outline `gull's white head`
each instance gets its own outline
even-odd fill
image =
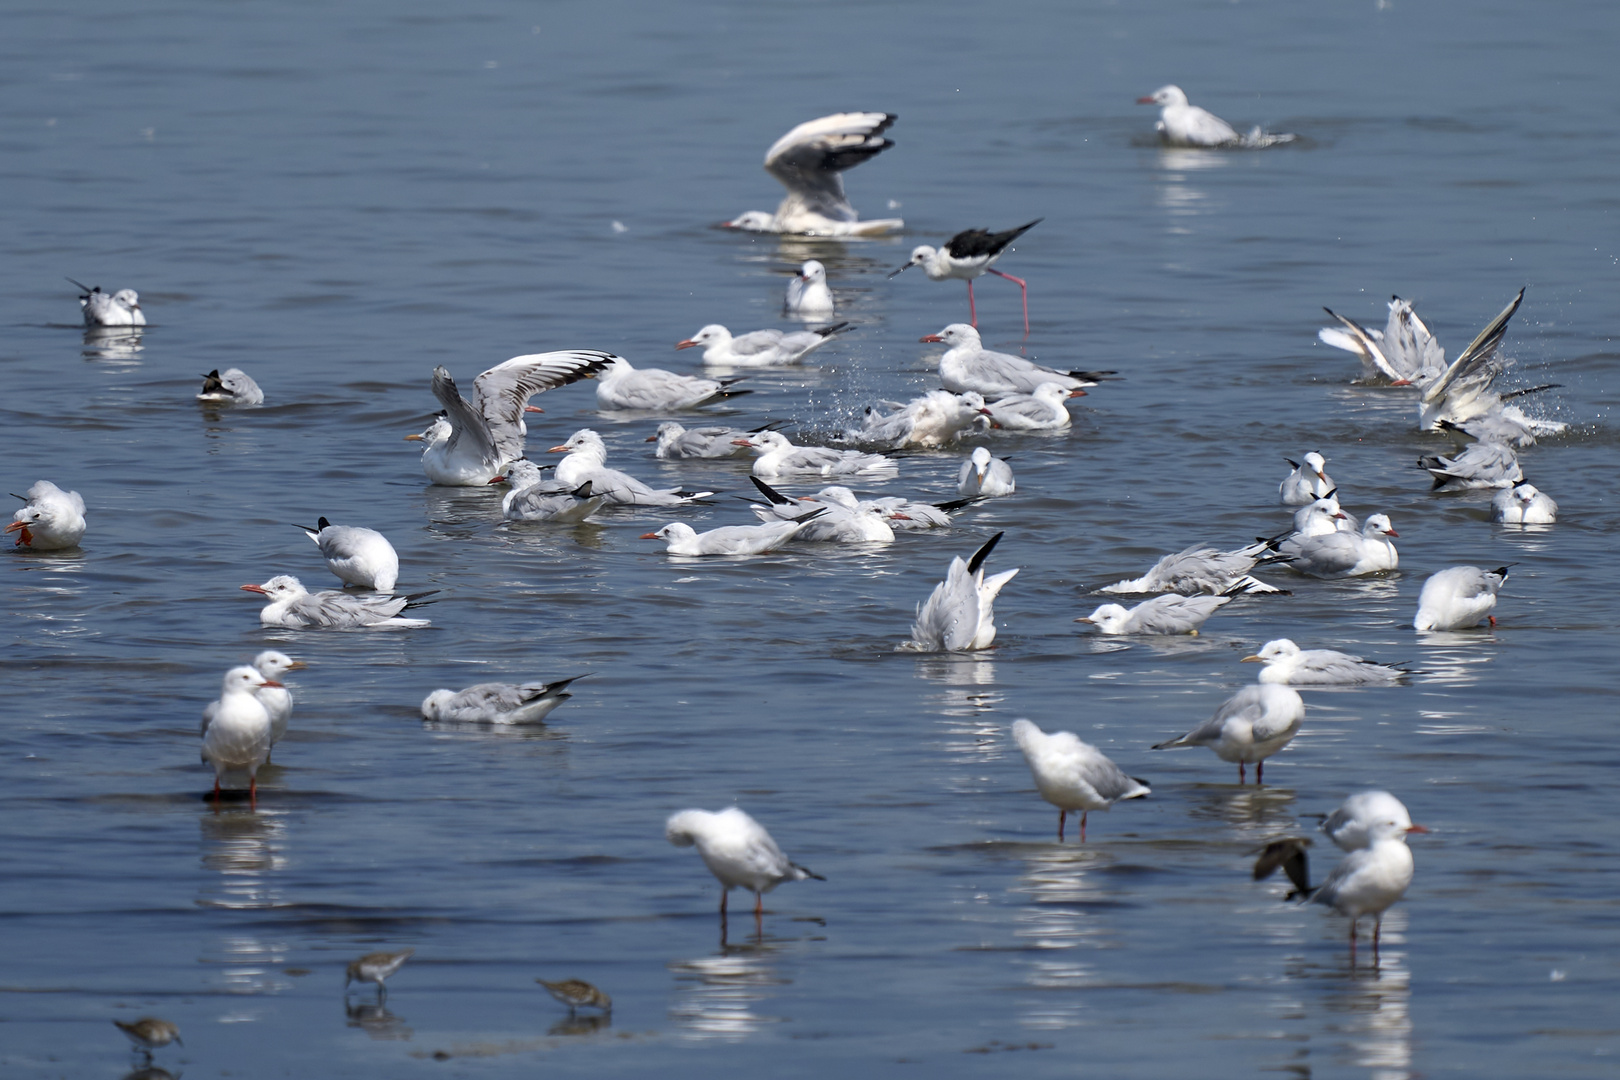
[[[421,705],[424,718],[431,720],[439,720],[443,718],[443,711],[448,705],[451,699],[455,697],[455,691],[448,689],[441,688],[430,693]]]
[[[750,232],[774,232],[774,215],[768,212],[760,211],[748,211],[729,221],[720,223],[720,227],[737,229]]]
[[[1297,645],[1289,639],[1277,639],[1266,643],[1258,653],[1253,655],[1242,658],[1242,662],[1258,662],[1268,664],[1298,656],[1301,652]]]
[[[689,525],[683,522],[673,522],[656,531],[640,535],[642,539],[659,539],[667,542],[691,539],[697,535],[694,529]]]
[[[1394,807],[1386,808],[1386,812],[1379,815],[1369,822],[1366,829],[1370,845],[1389,839],[1397,839],[1403,842],[1409,833],[1428,833],[1430,830],[1424,826],[1412,823],[1404,805],[1400,805],[1391,795],[1390,800],[1399,806],[1399,813],[1394,813]]]
[[[605,458],[605,445],[598,433],[591,429],[579,429],[563,444],[549,448],[548,453],[569,453],[581,451],[588,453],[593,452]]]
[[[792,445],[786,437],[775,431],[752,432],[746,439],[734,440],[734,444],[748,447],[761,454],[782,449],[791,449]]]
[[[488,483],[493,484],[505,482],[515,491],[534,485],[542,480],[542,467],[526,458],[518,458],[509,463],[505,475],[494,478]]]
[[[1063,402],[1072,397],[1086,396],[1084,389],[1076,388],[1071,390],[1056,382],[1046,382],[1037,386],[1031,397],[1054,405],[1061,406]]]
[[[859,501],[851,489],[841,485],[830,485],[820,490],[812,500],[802,496],[802,501],[817,501],[836,504],[847,509],[854,510],[859,506]]]
[[[249,693],[262,686],[275,686],[279,685],[263,676],[253,667],[244,665],[232,668],[224,676],[222,688],[224,694]]]
[[[952,348],[964,345],[979,345],[981,341],[979,332],[969,324],[952,323],[935,334],[926,335],[919,340],[924,343],[943,343]]]
[[[307,594],[307,590],[296,577],[289,575],[277,575],[261,585],[244,585],[240,587],[243,591],[260,593],[274,601],[293,599]]]
[[[1511,496],[1527,505],[1540,495],[1539,491],[1534,485],[1527,483],[1521,483],[1512,489]]]
[[[307,665],[301,661],[295,661],[283,653],[273,650],[267,650],[254,657],[252,665],[264,678],[272,680],[278,679],[287,671],[304,669]]]
[[[1385,536],[1398,537],[1398,533],[1394,530],[1390,518],[1383,514],[1375,514],[1368,517],[1363,524],[1362,533],[1363,537],[1370,537]]]
[[[125,288],[114,293],[111,298],[114,302],[126,309],[132,311],[140,310],[138,294],[135,290]]]
[[[802,265],[798,276],[800,280],[808,284],[812,284],[826,281],[825,267],[818,260],[806,260]]]
[[[676,350],[699,346],[706,347],[710,345],[727,343],[732,339],[732,335],[725,326],[717,324],[708,324],[690,338],[678,342],[675,346]]]
[[[448,420],[446,413],[440,412],[429,427],[419,434],[411,434],[404,437],[404,441],[422,441],[428,444],[428,448],[442,443],[448,440],[453,433],[453,429]]]
[[[1319,453],[1313,451],[1305,454],[1303,460],[1319,479],[1325,480],[1325,458]]]
[[[1150,104],[1166,107],[1186,106],[1188,102],[1187,96],[1181,88],[1173,84],[1169,84],[1158,89],[1151,95],[1136,99],[1138,104]]]
[[[1105,604],[1100,606],[1089,616],[1080,618],[1074,621],[1082,622],[1097,626],[1105,632],[1111,632],[1116,628],[1122,626],[1129,616],[1128,610],[1119,604]]]
[[[980,480],[984,478],[992,460],[992,456],[987,448],[981,446],[974,449],[971,456],[971,461]]]

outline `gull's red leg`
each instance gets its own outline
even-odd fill
[[[1083,810],[1082,815],[1081,829],[1080,836],[1081,842],[1084,843],[1086,838],[1086,825],[1088,812]]]
[[[1064,838],[1064,830],[1066,818],[1066,810],[1060,808],[1060,821],[1058,835],[1059,842],[1062,842]]]

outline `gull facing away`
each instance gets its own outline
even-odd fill
[[[653,368],[637,369],[621,358],[614,358],[596,377],[598,406],[605,410],[652,412],[670,412],[695,408],[753,392],[733,389],[736,379],[715,380]]]
[[[314,528],[295,525],[317,544],[329,570],[345,583],[386,593],[392,591],[398,579],[399,563],[397,552],[382,534],[372,529],[356,526],[334,526],[322,515]]]
[[[1266,133],[1258,125],[1242,136],[1227,122],[1200,107],[1191,105],[1184,91],[1178,86],[1171,84],[1160,88],[1151,95],[1137,99],[1137,104],[1158,105],[1161,111],[1156,127],[1162,142],[1170,146],[1188,148],[1262,148],[1294,141],[1298,136],[1285,133]]]
[[[1094,625],[1104,635],[1167,634],[1184,634],[1197,635],[1202,624],[1221,607],[1230,602],[1231,596],[1222,596],[1165,594],[1145,601],[1129,609],[1117,604],[1102,604],[1089,616],[1078,618],[1074,621]]]
[[[265,680],[254,688],[255,695],[270,717],[270,742],[272,747],[283,738],[288,727],[293,703],[291,693],[279,680],[288,671],[305,669],[307,665],[301,661],[296,661],[278,651],[266,650],[253,657],[252,666]],[[220,705],[216,700],[205,707],[199,733],[204,736]]]
[[[1499,523],[1533,525],[1555,523],[1558,508],[1557,503],[1530,483],[1521,483],[1510,488],[1498,492],[1492,502],[1492,520]]]
[[[948,568],[946,579],[935,587],[929,598],[919,607],[910,640],[901,648],[926,652],[983,650],[990,647],[996,636],[993,605],[1002,588],[1019,572],[1018,568],[985,578],[983,564],[1005,533],[997,532],[966,561],[959,556],[953,558]]]
[[[1294,470],[1279,484],[1279,498],[1284,505],[1299,506],[1307,505],[1335,490],[1337,485],[1325,473],[1325,458],[1319,453],[1313,451],[1303,456],[1304,465],[1285,458]]]
[[[1362,916],[1370,915],[1375,918],[1373,949],[1377,956],[1383,913],[1404,896],[1414,877],[1414,860],[1405,838],[1412,833],[1428,833],[1424,826],[1412,824],[1404,806],[1387,793],[1376,792],[1368,794],[1383,795],[1392,806],[1384,806],[1385,812],[1372,815],[1364,826],[1365,844],[1351,851],[1321,884],[1307,894],[1312,902],[1326,905],[1350,919],[1349,935],[1352,951],[1357,941],[1357,923]]]
[[[714,494],[708,491],[688,492],[677,489],[654,489],[625,473],[605,467],[606,447],[599,435],[593,429],[580,429],[563,444],[550,448],[549,453],[565,453],[569,455],[556,468],[555,476],[558,482],[575,488],[587,482],[592,483],[592,496],[605,499],[608,505],[670,506],[688,503]]]
[[[442,365],[433,369],[432,390],[445,411],[425,433],[404,437],[427,442],[422,455],[423,468],[431,483],[448,486],[480,486],[502,472],[507,463],[523,455],[526,430],[522,418],[533,395],[583,379],[609,368],[619,359],[613,354],[587,350],[570,350],[515,357],[476,376],[472,402],[461,397],[448,371]]]
[[[985,401],[976,391],[960,395],[944,390],[934,390],[905,403],[885,401],[865,409],[861,430],[851,429],[845,433],[852,440],[893,449],[912,447],[933,448],[953,441],[964,432],[975,428],[988,429],[989,422],[983,413]]]
[[[1418,467],[1428,471],[1433,478],[1432,490],[1459,490],[1511,488],[1522,481],[1524,475],[1514,450],[1505,444],[1492,441],[1478,441],[1467,446],[1462,452],[1451,457],[1440,455],[1423,456],[1418,459]]]
[[[1241,593],[1286,594],[1282,590],[1253,577],[1249,573],[1272,549],[1263,541],[1244,548],[1229,551],[1197,546],[1164,556],[1142,577],[1120,581],[1096,591],[1105,594],[1128,594],[1176,593],[1186,595],[1230,596]]]
[[[1066,401],[1073,397],[1085,396],[1085,391],[1080,389],[1067,389],[1057,382],[1043,382],[1030,394],[1009,394],[987,404],[983,411],[990,419],[993,428],[1011,431],[1059,430],[1071,426],[1072,419],[1066,407]]]
[[[259,593],[270,601],[260,612],[262,625],[294,629],[313,628],[351,629],[400,629],[430,626],[429,620],[400,616],[402,611],[419,607],[432,602],[424,599],[430,592],[400,596],[381,593],[353,594],[336,591],[309,593],[297,578],[289,575],[279,575],[260,585],[247,584],[239,587],[244,591]]]
[[[264,400],[263,392],[256,382],[241,369],[229,368],[222,372],[216,368],[203,376],[204,382],[202,390],[195,396],[198,402],[217,404],[254,405],[262,404]]]
[[[584,675],[546,683],[511,684],[492,682],[476,684],[459,691],[440,688],[431,693],[422,701],[421,712],[425,719],[435,721],[515,725],[539,723],[552,711],[571,697],[565,688]]]
[[[140,306],[137,292],[132,289],[122,289],[110,294],[104,293],[99,286],[89,287],[71,278],[66,278],[81,290],[80,302],[85,325],[89,327],[115,326],[119,327],[146,326],[146,318]]]
[[[913,266],[920,266],[930,281],[966,280],[970,305],[970,325],[977,327],[973,281],[987,273],[1002,277],[1019,285],[1022,294],[1025,338],[1029,333],[1026,281],[995,269],[992,265],[1016,239],[1044,219],[1038,218],[1019,227],[994,233],[981,228],[962,231],[949,239],[941,249],[923,244],[914,248],[908,261],[887,276],[891,279]]]
[[[154,1017],[143,1017],[132,1022],[114,1020],[113,1022],[131,1041],[135,1049],[144,1053],[149,1062],[152,1050],[173,1043],[184,1046],[177,1025],[170,1021]]]
[[[1403,670],[1333,650],[1302,650],[1290,639],[1276,639],[1265,644],[1257,654],[1244,657],[1241,662],[1265,664],[1258,677],[1260,683],[1322,686],[1327,685],[1357,685],[1394,683],[1407,675]]]
[[[610,996],[593,985],[582,980],[572,979],[557,981],[549,981],[537,978],[535,981],[546,989],[554,999],[567,1006],[571,1015],[579,1008],[594,1008],[605,1014],[611,1012],[612,1000]]]
[[[805,512],[795,520],[774,521],[754,526],[730,526],[699,533],[684,522],[671,522],[655,532],[642,534],[641,539],[664,540],[668,554],[687,556],[733,556],[762,554],[777,549],[795,537],[807,522],[825,513],[824,507]]]
[[[797,447],[777,431],[764,431],[736,440],[738,445],[749,449],[758,455],[752,469],[753,475],[766,479],[789,478],[886,477],[896,475],[897,467],[892,460],[882,455],[820,447]]]
[[[607,501],[603,496],[593,495],[593,482],[588,480],[576,485],[541,479],[542,467],[523,457],[509,464],[506,474],[492,479],[489,484],[508,483],[511,488],[502,499],[502,516],[507,521],[576,523],[586,519]]]
[[[13,513],[13,521],[5,527],[4,532],[18,534],[13,546],[38,551],[64,550],[78,546],[87,528],[84,499],[75,491],[65,491],[49,481],[40,480],[28,488],[26,497],[13,494],[27,504]]]
[[[1097,385],[1101,378],[1116,372],[1067,372],[1044,366],[1014,355],[984,349],[978,329],[966,324],[952,323],[938,332],[918,339],[924,343],[942,343],[948,346],[939,363],[939,374],[946,389],[956,393],[976,392],[991,401],[1011,394],[1031,394],[1047,382],[1057,383],[1068,391]]]
[[[1281,560],[1297,571],[1315,577],[1352,577],[1396,569],[1398,565],[1398,553],[1388,537],[1399,537],[1388,517],[1382,513],[1367,517],[1359,533],[1340,532],[1283,541],[1278,547]]]
[[[783,366],[797,363],[851,324],[844,322],[823,329],[786,332],[775,329],[762,329],[735,336],[723,325],[713,324],[705,326],[690,338],[675,344],[677,350],[695,347],[703,347],[703,362],[706,366],[751,367]]]
[[[752,232],[831,237],[874,236],[903,228],[903,220],[895,218],[861,221],[845,195],[842,173],[881,153],[894,144],[882,135],[897,119],[894,114],[875,112],[838,113],[799,124],[777,140],[767,152],[763,167],[788,190],[774,214],[758,211],[748,211],[722,226]]]
[[[988,498],[1012,495],[1017,488],[1011,467],[1005,459],[994,457],[987,448],[981,446],[974,449],[968,460],[963,463],[958,475],[958,490],[963,496]]]
[[[1029,766],[1041,797],[1060,809],[1058,840],[1063,841],[1066,814],[1071,811],[1081,811],[1080,842],[1085,842],[1087,814],[1092,810],[1108,811],[1116,802],[1148,796],[1152,791],[1146,782],[1129,776],[1099,750],[1067,731],[1044,733],[1028,719],[1014,720],[1011,732]]]
[[[1343,851],[1363,850],[1373,843],[1373,825],[1380,821],[1390,821],[1409,830],[1412,823],[1407,809],[1401,801],[1386,791],[1368,790],[1351,795],[1322,823],[1321,830]],[[1423,827],[1418,832],[1428,832]]]
[[[763,915],[763,896],[785,881],[825,878],[789,860],[764,828],[741,808],[731,807],[719,812],[690,809],[675,813],[666,821],[666,840],[678,847],[696,847],[704,863],[723,887],[719,912],[723,921],[726,917],[729,892],[734,886],[751,890],[757,896],[754,911],[757,923]]]
[[[351,982],[372,982],[376,984],[379,1001],[386,998],[385,980],[399,970],[404,963],[415,954],[414,947],[396,951],[382,951],[366,954],[349,963],[346,968],[345,995]]]
[[[1418,610],[1413,625],[1418,631],[1446,631],[1472,628],[1487,620],[1492,628],[1497,624],[1492,613],[1497,601],[1497,594],[1508,577],[1508,565],[1487,571],[1476,566],[1462,565],[1439,571],[1426,581],[1420,594]]]
[[[1304,700],[1291,687],[1267,683],[1257,683],[1244,687],[1220,706],[1210,720],[1178,738],[1154,745],[1151,749],[1169,749],[1208,746],[1222,761],[1239,763],[1240,784],[1245,781],[1245,764],[1256,764],[1256,784],[1263,781],[1263,761],[1283,749],[1299,731],[1305,714]]]
[[[804,262],[798,274],[789,280],[784,298],[784,309],[786,313],[809,319],[831,316],[835,310],[835,300],[827,283],[825,268],[821,262],[812,259]]]
[[[767,500],[767,505],[752,504],[751,508],[762,522],[797,521],[803,526],[792,539],[811,542],[856,543],[870,542],[885,543],[895,540],[895,533],[883,509],[874,502],[860,502],[849,488],[829,485],[816,495],[791,499],[755,476],[751,480]],[[810,520],[806,510],[820,507],[822,512]]]
[[[250,799],[256,807],[256,772],[269,758],[272,740],[271,717],[255,692],[262,687],[280,688],[280,683],[265,678],[253,667],[241,666],[230,669],[224,677],[221,697],[206,710],[202,733],[201,760],[213,766],[215,774],[213,796],[217,804],[221,790],[220,780],[226,772],[248,772]]]

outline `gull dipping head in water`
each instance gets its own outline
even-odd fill
[[[1245,764],[1256,763],[1256,784],[1262,783],[1264,760],[1283,749],[1299,731],[1305,714],[1305,705],[1299,694],[1288,686],[1262,683],[1244,687],[1220,706],[1210,720],[1178,738],[1154,745],[1152,750],[1207,746],[1222,760],[1239,764],[1240,784],[1245,782]]]
[[[1042,220],[1038,218],[1019,227],[993,233],[981,228],[962,231],[953,236],[940,249],[924,244],[914,248],[908,261],[888,275],[891,279],[913,266],[920,266],[930,281],[941,281],[953,279],[966,281],[970,306],[970,325],[977,327],[973,281],[987,273],[1002,277],[1019,285],[1022,294],[1025,338],[1029,333],[1026,280],[996,270],[992,266],[1014,241]]]
[[[763,895],[783,882],[809,879],[826,880],[821,876],[789,860],[763,826],[739,808],[733,807],[718,812],[690,809],[675,813],[666,821],[666,840],[678,847],[696,846],[704,863],[722,886],[720,917],[726,918],[728,893],[734,886],[748,889],[756,894],[755,914],[757,923],[762,916]]]
[[[382,592],[391,592],[397,582],[399,567],[398,553],[382,534],[372,529],[355,526],[334,526],[322,515],[314,528],[295,525],[317,544],[329,570],[345,583]]]
[[[984,564],[1004,534],[998,531],[965,562],[959,555],[951,560],[945,581],[937,585],[927,600],[919,606],[910,641],[900,647],[915,651],[950,652],[988,649],[995,641],[994,602],[1002,588],[1020,571],[1016,568],[985,578]]]
[[[216,368],[203,376],[204,382],[202,389],[195,397],[198,402],[213,404],[252,405],[262,404],[264,400],[263,392],[256,382],[241,369],[229,368],[222,372]]]
[[[1470,565],[1452,567],[1438,572],[1426,581],[1420,594],[1419,605],[1413,626],[1418,631],[1446,631],[1472,628],[1487,620],[1492,628],[1497,624],[1492,613],[1497,601],[1497,594],[1508,577],[1509,564],[1489,571]]]
[[[861,221],[845,195],[842,173],[883,152],[894,143],[882,135],[895,121],[896,115],[879,112],[855,112],[829,115],[799,124],[776,141],[767,151],[763,167],[788,191],[774,214],[752,210],[720,225],[744,231],[839,238],[879,235],[904,227],[902,219],[878,219]]]
[[[1026,718],[1013,722],[1011,732],[1030,768],[1041,798],[1060,808],[1058,840],[1063,841],[1066,813],[1081,811],[1080,840],[1085,841],[1087,813],[1092,810],[1108,810],[1117,802],[1149,795],[1152,791],[1146,782],[1126,775],[1113,761],[1072,733],[1064,731],[1045,733]]]
[[[18,534],[13,546],[36,551],[64,550],[78,546],[87,528],[85,503],[77,491],[65,491],[49,481],[40,480],[28,488],[26,497],[13,495],[27,504],[13,513],[13,521],[5,527],[4,532]]]

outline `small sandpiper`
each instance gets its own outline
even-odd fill
[[[577,1008],[596,1008],[605,1013],[610,1012],[612,1007],[611,997],[591,984],[582,980],[572,979],[553,982],[542,979],[536,979],[555,999],[568,1006],[571,1015]]]
[[[164,1019],[153,1017],[143,1017],[133,1022],[113,1021],[117,1027],[123,1031],[137,1048],[141,1050],[150,1058],[153,1049],[167,1045],[172,1042],[183,1045],[177,1025]]]
[[[345,991],[352,981],[373,982],[377,985],[379,1000],[386,997],[385,980],[399,969],[414,953],[414,947],[392,952],[383,951],[367,954],[349,963],[346,970]]]

